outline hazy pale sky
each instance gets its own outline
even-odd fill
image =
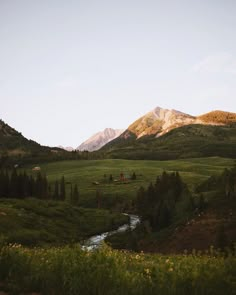
[[[27,137],[45,145],[55,146],[60,145],[76,147],[93,134],[107,127],[116,128],[125,128],[136,119],[157,106],[173,109],[196,115],[216,109],[236,112],[236,0],[68,0],[0,0],[0,118]]]

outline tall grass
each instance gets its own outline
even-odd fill
[[[17,294],[31,292],[38,292],[49,295],[53,294],[64,295],[82,294],[85,295],[133,295],[154,294],[169,295],[183,295],[187,294],[200,295],[213,294],[211,295],[233,294],[236,281],[236,259],[232,255],[225,258],[223,256],[209,255],[202,256],[194,255],[163,256],[159,255],[150,255],[116,251],[111,249],[105,245],[97,251],[89,252],[81,250],[81,246],[75,245],[70,247],[42,249],[43,248],[28,249],[18,245],[1,246],[0,255],[0,280],[11,294]]]

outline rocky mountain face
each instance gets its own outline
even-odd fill
[[[157,107],[152,111],[143,116],[128,127],[121,135],[104,146],[102,150],[109,158],[130,159],[148,159],[163,160],[183,158],[216,156],[234,158],[236,157],[236,113],[232,113],[220,111],[213,111],[203,115],[195,117],[175,110],[168,110]]]
[[[164,109],[157,106],[155,109],[149,112],[140,118],[130,125],[127,129],[120,137],[121,138],[126,139],[130,137],[134,137],[138,139],[144,136],[148,136],[152,135],[155,137],[159,137],[173,129],[187,125],[193,124],[212,125],[224,125],[236,122],[236,114],[228,112],[220,111],[213,111],[196,117],[188,114],[183,113],[179,111],[175,110]]]
[[[117,129],[107,128],[102,131],[95,134],[87,140],[80,145],[78,146],[76,150],[85,151],[83,150],[91,151],[95,151],[99,149],[112,140],[116,138],[121,135],[121,133],[125,130],[121,129]]]
[[[138,138],[148,135],[154,135],[159,136],[177,127],[178,127],[194,123],[196,118],[192,116],[175,110],[170,110],[157,107],[155,109],[141,117],[128,127],[128,131],[135,135]],[[127,137],[127,132],[123,135]]]

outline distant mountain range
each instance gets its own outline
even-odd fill
[[[129,126],[121,135],[104,146],[101,150],[107,157],[116,158],[141,159],[170,159],[191,157],[214,156],[236,157],[236,114],[234,113],[219,111],[213,111],[209,113],[198,116],[192,116],[176,110],[170,110],[158,107],[141,117]]]
[[[64,147],[60,145],[60,146],[57,147],[59,148],[70,152],[76,150],[74,148],[70,146],[66,147]]]
[[[154,135],[158,137],[168,132],[173,129],[187,125],[194,124],[213,125],[217,125],[228,124],[236,121],[236,114],[227,112],[219,111],[214,111],[197,117],[174,110],[164,109],[157,106],[155,109],[149,112],[140,118],[130,125],[121,137],[123,138],[127,138],[131,135],[135,135],[137,139],[138,139],[144,136]]]
[[[75,149],[81,151],[82,151],[86,150],[92,152],[90,151],[94,151],[98,150],[106,144],[112,140],[118,137],[124,130],[122,129],[117,129],[107,128],[102,131],[95,134],[87,140],[81,144]]]
[[[102,157],[113,158],[136,159],[157,159],[161,160],[210,156],[218,156],[236,158],[236,113],[225,112],[221,111],[214,111],[198,116],[194,116],[175,110],[164,109],[157,107],[138,119],[125,130],[120,129],[116,130],[109,128],[95,134],[76,148],[79,151],[101,151]],[[64,159],[72,159],[73,154],[67,152],[75,149],[71,147],[63,148],[42,146],[35,142],[26,138],[20,133],[1,120],[0,121],[0,165],[7,156],[15,159],[19,162],[22,158],[32,161],[46,161]]]

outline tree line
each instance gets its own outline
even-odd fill
[[[174,219],[186,212],[192,211],[193,207],[192,198],[190,193],[187,187],[183,182],[178,172],[168,173],[164,171],[161,176],[158,176],[155,183],[151,183],[146,190],[142,187],[138,190],[137,195],[136,203],[138,212],[143,222],[147,221],[153,230],[159,230],[170,225]]]
[[[217,176],[212,176],[210,177],[205,181],[196,187],[196,192],[198,193],[206,191],[216,190],[222,193],[228,200],[236,198],[236,161],[234,165],[235,166],[230,169],[225,168],[223,172],[221,175]]]
[[[1,169],[0,172],[0,198],[14,198],[21,199],[29,197],[33,197],[38,198],[44,200],[51,200],[64,201],[66,198],[66,184],[64,176],[61,177],[60,180],[57,180],[53,183],[48,183],[47,176],[38,171],[36,175],[29,175],[24,171],[23,173],[22,171],[18,172],[17,169],[10,170],[6,169],[5,170]],[[77,185],[73,188],[71,183],[71,191],[70,202],[77,206],[79,199],[79,193]]]

